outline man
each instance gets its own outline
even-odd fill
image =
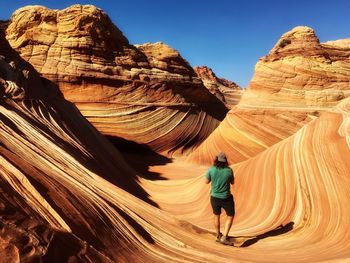
[[[234,177],[232,169],[228,165],[227,159],[225,153],[221,152],[217,156],[214,162],[214,165],[210,167],[205,176],[205,180],[206,184],[211,183],[211,193],[210,200],[214,215],[214,224],[217,236],[216,237],[216,241],[226,245],[233,245],[228,239],[228,234],[232,225],[233,218],[235,213],[234,202],[233,197],[230,190],[230,184],[234,184]],[[226,221],[223,236],[220,230],[220,221],[221,207],[225,210],[227,217]]]

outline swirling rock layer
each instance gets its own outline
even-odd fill
[[[202,178],[208,166],[199,166],[179,158],[162,165],[148,167],[147,173],[158,174],[163,180],[148,180],[140,171],[149,157],[136,153],[122,154],[107,141],[80,113],[74,105],[64,99],[57,86],[42,77],[11,48],[4,35],[4,27],[0,25],[0,155],[0,257],[4,262],[31,262],[35,261],[56,262],[241,262],[345,262],[350,258],[349,236],[350,186],[350,98],[343,99],[335,106],[336,100],[321,100],[317,105],[301,102],[293,107],[293,98],[286,107],[281,101],[287,101],[286,90],[281,91],[281,99],[265,110],[249,102],[249,97],[243,98],[243,102],[230,111],[227,117],[200,149],[209,157],[214,147],[240,150],[248,160],[232,165],[237,183],[232,187],[237,211],[230,235],[234,236],[236,247],[223,246],[215,242],[209,199],[209,186],[204,184]],[[145,57],[160,68],[169,63],[176,65],[173,55],[162,56],[154,51],[154,44],[142,47]],[[327,48],[337,49],[346,73],[347,41],[327,43]],[[172,71],[191,70],[180,66],[173,66]],[[339,88],[346,97],[347,89],[340,84]],[[84,83],[92,91],[96,85]],[[232,141],[238,141],[240,145],[232,148]],[[188,127],[179,125],[185,134]],[[28,24],[41,19],[40,15]],[[236,157],[228,150],[229,158]]]
[[[115,27],[104,12],[93,6],[76,5],[61,11],[52,10],[39,6],[26,7],[14,12],[7,30],[7,38],[12,47],[17,50],[22,57],[29,62],[44,76],[58,85],[65,98],[76,104],[84,116],[102,133],[110,136],[119,137],[142,144],[146,144],[156,151],[168,152],[183,151],[195,147],[216,128],[227,112],[226,107],[202,85],[201,80],[197,78],[193,70],[177,51],[162,43],[149,44],[134,46],[130,45],[119,29]]]
[[[221,151],[225,151],[229,156],[232,162],[239,162],[254,156],[272,145],[293,134],[309,121],[317,117],[324,111],[334,106],[340,101],[350,95],[350,50],[349,41],[345,40],[321,44],[312,29],[307,27],[298,27],[284,34],[267,56],[260,59],[255,68],[255,73],[247,89],[242,96],[239,104],[230,111],[225,119],[210,137],[190,156],[190,160],[207,164],[211,163],[216,154]]]
[[[231,233],[240,249],[221,250],[231,254],[231,260],[255,262],[345,262],[350,258],[348,237],[349,225],[347,220],[350,209],[350,190],[349,186],[350,178],[350,98],[342,102],[333,110],[323,113],[322,116],[306,125],[291,137],[281,141],[258,155],[244,162],[231,166],[235,172],[235,184],[231,189],[235,198],[236,213]],[[202,177],[206,169],[202,167],[194,168],[174,164],[166,170],[162,167],[154,167],[152,171],[168,174],[170,180],[157,182],[143,181],[143,185],[151,193],[154,200],[164,209],[203,228],[212,229],[211,209],[208,194],[209,188],[202,183]],[[177,175],[172,175],[170,171],[180,171],[193,173],[192,178],[185,178],[177,179]],[[167,191],[170,187],[172,192]]]
[[[25,61],[21,60],[2,37],[0,43],[2,48],[0,55],[6,55],[1,58],[0,71],[1,89],[5,95],[0,101],[0,228],[0,253],[4,262],[42,261],[51,262],[67,262],[71,261],[90,262],[174,262],[203,262],[208,259],[214,261],[215,255],[205,252],[199,252],[200,242],[189,245],[195,233],[190,224],[180,221],[155,207],[148,195],[140,186],[136,173],[126,162],[119,152],[94,128],[83,117],[73,104],[66,101],[58,93],[45,96],[45,90],[58,88],[47,80],[40,78],[33,68],[24,76],[17,65],[29,66]],[[13,98],[6,85],[12,76],[16,76],[16,81],[12,82],[16,90],[25,90],[25,96]],[[41,98],[28,95],[35,94],[32,90],[42,93]],[[206,231],[202,231],[201,235],[208,235]]]

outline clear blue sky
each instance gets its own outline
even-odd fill
[[[172,1],[162,0],[150,0],[116,1],[108,0],[82,1],[62,0],[57,1],[49,0],[12,0],[0,2],[0,19],[8,19],[16,8],[31,4],[43,5],[51,8],[62,9],[74,4],[93,4],[107,12],[113,21],[122,31],[132,44],[161,41],[166,43],[179,51],[182,56],[193,66],[204,65],[211,67],[218,76],[234,81],[243,87],[247,85],[253,74],[255,65],[259,58],[267,54],[282,34],[299,25],[306,25],[312,27],[322,42],[344,38],[350,38],[350,0],[301,0],[287,1],[265,0],[247,0],[243,1],[233,0],[178,0]]]

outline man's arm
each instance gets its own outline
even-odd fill
[[[208,170],[204,177],[206,185],[207,183],[208,185],[211,181],[210,170]]]
[[[232,178],[230,182],[232,185],[234,184],[235,180],[233,171],[231,169],[231,174]]]

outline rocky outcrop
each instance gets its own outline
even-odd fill
[[[307,27],[297,27],[284,34],[267,56],[260,59],[256,65],[254,75],[248,87],[242,96],[239,104],[230,111],[225,119],[203,144],[190,156],[190,160],[202,163],[210,164],[218,152],[225,151],[230,157],[231,162],[239,162],[254,156],[278,142],[293,134],[307,123],[320,115],[324,111],[331,108],[342,100],[350,95],[350,51],[347,40],[325,44],[320,43],[313,30]]]
[[[330,41],[329,41],[322,43],[325,47],[327,45],[340,49],[348,50],[350,47],[350,39],[340,39],[342,40]]]
[[[250,83],[247,93],[242,99],[242,105],[250,106],[269,107],[272,103],[273,106],[290,107],[298,108],[299,107],[331,107],[335,105],[342,99],[349,96],[349,84],[350,74],[349,70],[350,56],[349,43],[343,40],[342,46],[325,44],[320,43],[315,33],[311,28],[305,27],[297,27],[292,30],[284,34],[267,56],[260,59],[255,68],[255,73]]]
[[[153,68],[176,74],[179,74],[183,76],[188,76],[195,77],[194,72],[192,68],[187,61],[183,59],[179,53],[174,49],[162,42],[155,43],[148,43],[140,45],[135,45],[136,48],[142,52],[146,56],[148,61],[151,68]]]
[[[84,116],[103,134],[145,144],[157,151],[170,153],[187,151],[195,147],[215,129],[227,112],[226,107],[202,85],[201,80],[197,78],[193,70],[177,51],[162,43],[149,44],[134,46],[130,45],[119,29],[114,25],[103,11],[93,6],[76,5],[61,11],[51,10],[41,6],[31,6],[17,10],[13,15],[7,29],[7,38],[12,47],[39,72],[48,79],[57,84],[66,99],[75,103]]]
[[[207,89],[226,105],[230,109],[238,103],[241,97],[243,90],[235,83],[231,81],[227,80],[223,78],[218,78],[213,71],[209,68],[205,66],[199,67],[193,67],[197,75],[203,82]]]

